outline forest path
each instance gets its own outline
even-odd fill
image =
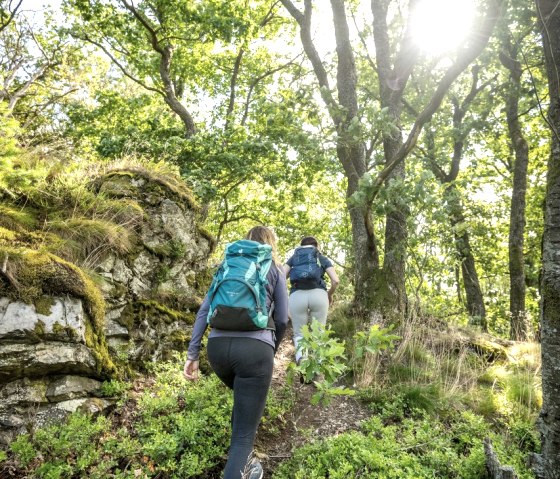
[[[291,387],[293,391],[295,400],[292,408],[285,418],[284,428],[276,435],[263,433],[261,429],[257,436],[255,447],[265,470],[264,479],[271,478],[274,471],[280,463],[290,458],[294,449],[313,440],[334,436],[349,430],[357,430],[361,421],[370,416],[371,412],[362,403],[350,396],[340,396],[334,397],[328,406],[312,405],[311,398],[315,391],[315,386],[311,384],[301,384],[296,379]],[[285,337],[275,357],[275,363],[272,382],[272,389],[283,389],[287,383],[287,371],[290,363],[294,361],[294,348],[292,340],[292,331],[289,327]]]

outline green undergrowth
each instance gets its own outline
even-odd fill
[[[13,476],[56,479],[81,477],[96,478],[156,478],[164,479],[208,477],[212,470],[222,470],[229,445],[232,393],[213,374],[203,375],[198,382],[186,381],[181,374],[184,357],[177,357],[173,360],[155,365],[153,380],[147,381],[141,394],[134,396],[127,384],[114,380],[106,382],[102,390],[117,401],[118,407],[111,415],[94,417],[78,413],[71,415],[66,423],[43,428],[18,437],[7,451],[0,451],[0,473],[10,470]],[[277,434],[288,409],[293,403],[272,391],[261,427],[269,434]]]
[[[340,479],[350,477],[384,479],[486,479],[484,441],[490,440],[501,464],[513,466],[519,478],[530,479],[533,475],[526,465],[527,456],[540,448],[535,422],[541,403],[539,387],[540,353],[538,345],[531,343],[510,343],[448,327],[435,327],[426,320],[422,323],[407,323],[396,329],[375,327],[362,331],[355,327],[348,329],[352,336],[340,335],[340,324],[324,329],[309,328],[304,342],[317,356],[301,367],[326,376],[310,386],[327,398],[329,393],[351,394],[369,408],[370,416],[346,431],[330,437],[308,438],[303,445],[292,450],[290,457],[277,465],[272,473],[273,479]],[[102,389],[106,395],[115,396],[117,407],[108,417],[92,417],[76,414],[65,424],[42,429],[20,437],[0,457],[0,469],[16,471],[15,477],[58,478],[187,478],[218,477],[224,465],[230,436],[231,392],[211,373],[204,373],[198,382],[187,382],[181,374],[184,357],[177,357],[172,361],[155,364],[150,377],[135,394],[126,384],[114,380],[106,383]],[[285,385],[272,389],[258,437],[267,437],[266,444],[272,444],[276,435],[292,434],[294,444],[301,443],[302,435],[287,422],[293,408],[323,408],[321,404],[296,404],[293,386]]]
[[[363,422],[359,430],[312,442],[296,450],[291,458],[280,465],[273,475],[273,479],[317,479],[321,478],[338,479],[353,477],[384,479],[416,479],[441,478],[482,479],[486,477],[483,439],[489,437],[499,458],[503,458],[507,464],[514,466],[520,478],[528,479],[533,477],[523,463],[528,450],[514,434],[508,437],[494,433],[483,417],[467,412],[454,414],[442,421],[423,411],[415,410],[410,416],[394,423],[393,410],[388,416],[376,415]]]
[[[535,423],[542,404],[540,385],[540,349],[538,344],[502,341],[472,330],[454,328],[432,318],[420,318],[405,322],[393,331],[375,326],[361,331],[356,320],[339,308],[330,317],[329,335],[317,330],[303,342],[315,346],[308,353],[315,356],[296,369],[305,374],[305,367],[314,366],[325,378],[314,382],[318,391],[323,391],[325,385],[334,384],[338,394],[351,394],[370,406],[373,417],[358,431],[320,440],[295,451],[293,457],[278,469],[274,478],[341,478],[346,477],[405,478],[485,478],[483,440],[490,438],[502,463],[513,465],[521,478],[533,477],[524,464],[528,454],[539,450],[539,438]],[[338,371],[338,377],[327,378],[329,372]]]

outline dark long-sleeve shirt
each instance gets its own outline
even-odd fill
[[[276,351],[284,336],[288,321],[288,299],[285,274],[277,266],[273,265],[270,270],[267,276],[268,282],[266,286],[267,296],[267,311],[269,311],[273,302],[274,304],[273,317],[275,327],[275,331],[266,329],[254,331],[229,331],[212,328],[209,338],[220,337],[247,337],[257,339],[271,345]],[[209,309],[209,300],[207,294],[197,314],[190,343],[189,342],[187,357],[191,360],[198,360],[200,352],[202,338],[208,326],[207,321],[207,317]]]

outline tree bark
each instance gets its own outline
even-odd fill
[[[355,139],[351,131],[352,123],[357,120],[359,107],[358,103],[357,86],[358,79],[353,51],[348,27],[344,0],[331,0],[331,6],[333,14],[333,23],[335,31],[337,58],[337,83],[338,103],[343,114],[336,112],[332,119],[337,127],[337,155],[343,166],[348,181],[347,198],[351,197],[358,189],[359,180],[366,172],[365,146],[362,139]],[[371,298],[375,297],[375,285],[379,275],[379,263],[375,237],[372,228],[368,228],[366,223],[369,219],[362,206],[349,206],[349,212],[352,226],[353,240],[353,250],[355,261],[355,294],[354,303],[361,312],[376,310]]]
[[[520,62],[516,59],[517,49],[508,42],[507,53],[500,54],[501,63],[509,70],[509,82],[507,90],[506,107],[506,116],[511,145],[515,155],[510,213],[509,238],[510,309],[510,335],[511,339],[523,341],[527,339],[528,327],[526,319],[525,300],[526,291],[524,257],[524,241],[527,177],[529,154],[528,143],[524,137],[519,119],[519,110],[520,82],[522,71]]]
[[[546,69],[548,79],[550,103],[548,117],[552,133],[551,152],[548,166],[545,205],[543,244],[541,324],[542,370],[543,405],[539,418],[539,428],[541,435],[541,454],[533,456],[534,471],[539,479],[556,479],[560,477],[560,367],[560,289],[560,111],[560,75],[558,74],[560,54],[560,11],[557,0],[536,0],[537,12],[542,33]]]
[[[373,16],[373,26],[381,107],[388,109],[393,124],[397,126],[397,132],[383,134],[383,145],[385,164],[389,165],[396,156],[403,145],[402,133],[400,124],[403,94],[418,57],[418,50],[415,46],[409,24],[402,39],[399,53],[392,65],[387,20],[388,4],[387,0],[371,0],[371,8]],[[384,303],[385,313],[402,315],[406,312],[407,300],[405,285],[406,243],[408,237],[407,222],[409,214],[407,210],[400,208],[390,208],[386,218],[383,267],[377,278],[376,290],[384,292],[379,297]],[[405,181],[405,163],[404,158],[388,176],[387,180],[396,179]],[[411,12],[416,2],[412,1],[409,7]]]

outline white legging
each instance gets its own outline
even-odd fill
[[[289,311],[292,323],[293,331],[293,340],[296,352],[295,358],[297,363],[301,359],[302,355],[298,348],[298,344],[302,336],[302,329],[304,325],[309,324],[313,319],[324,325],[326,324],[329,303],[327,291],[319,288],[308,290],[297,290],[290,294],[289,299]]]

